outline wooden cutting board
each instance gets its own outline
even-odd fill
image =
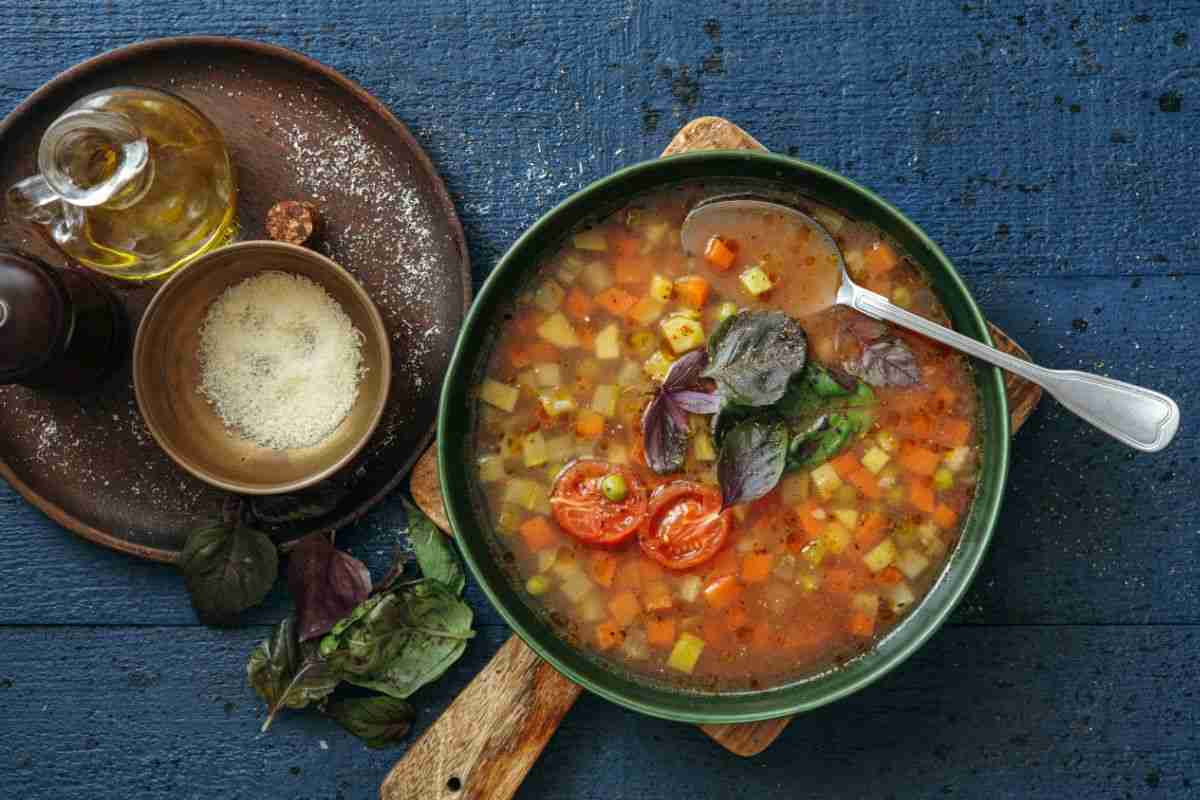
[[[515,794],[523,779],[582,690],[539,657],[515,634],[388,774],[381,788],[382,800],[507,800]],[[732,149],[766,150],[756,139],[734,124],[718,117],[699,117],[678,132],[662,155],[667,156],[690,151]],[[752,723],[699,726],[713,739],[737,755],[752,756],[767,748],[782,732],[792,717]],[[411,492],[418,506],[446,533],[451,533],[442,499],[434,445],[418,461],[411,478]],[[1041,397],[1041,388],[1008,374],[1005,379],[1013,434],[1028,419]],[[998,348],[1027,359],[1029,354],[990,322],[989,329]]]

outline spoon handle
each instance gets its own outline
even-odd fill
[[[1043,387],[1065,407],[1094,426],[1132,447],[1145,452],[1156,452],[1166,447],[1174,437],[1180,421],[1179,407],[1171,398],[1149,389],[1081,371],[1048,369],[1012,356],[896,306],[882,296],[844,280],[837,299],[838,304],[849,306],[871,317],[902,326],[1020,376]]]

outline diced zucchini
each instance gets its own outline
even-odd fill
[[[496,527],[501,533],[510,534],[517,531],[524,516],[519,510],[511,506],[503,505],[497,517]]]
[[[597,359],[608,360],[620,358],[620,326],[614,322],[605,327],[595,337],[595,351]]]
[[[932,482],[935,489],[942,491],[952,488],[954,484],[954,473],[949,469],[945,467],[938,467],[934,473]]]
[[[573,235],[573,246],[578,249],[596,252],[604,252],[608,250],[608,246],[606,237],[602,229],[593,228]]]
[[[503,457],[497,453],[479,457],[478,462],[479,477],[482,482],[493,482],[505,478],[506,474]]]
[[[845,218],[833,211],[823,208],[818,208],[813,210],[813,216],[831,235],[839,232],[845,223]]]
[[[643,371],[652,379],[659,382],[664,381],[672,363],[676,360],[661,350],[657,350],[643,363]]]
[[[660,327],[674,354],[679,355],[704,346],[706,341],[705,333],[701,323],[680,314],[674,314],[660,322]]]
[[[536,374],[532,368],[520,371],[517,376],[517,381],[518,385],[535,391],[538,387],[537,378]]]
[[[658,345],[658,339],[656,335],[648,330],[637,330],[630,334],[629,339],[629,345],[635,355],[642,358],[649,356]]]
[[[603,598],[601,592],[588,592],[578,604],[579,616],[583,621],[590,622],[597,622],[603,619],[606,614]]]
[[[852,534],[842,523],[834,521],[827,524],[822,534],[822,540],[826,546],[829,552],[835,555],[840,554],[848,548],[852,539]]]
[[[744,288],[751,294],[757,297],[769,291],[774,288],[774,284],[768,274],[759,266],[755,266],[743,271],[739,277]]]
[[[836,471],[830,464],[825,463],[812,470],[811,477],[817,493],[824,499],[829,500],[843,483]]]
[[[626,388],[635,386],[644,380],[644,375],[642,366],[635,362],[627,360],[623,362],[617,372],[616,381],[619,386]]]
[[[966,463],[970,454],[970,448],[966,446],[959,446],[948,452],[943,458],[943,462],[947,468],[953,472],[958,472],[962,470]]]
[[[565,413],[575,412],[577,404],[572,394],[564,388],[561,387],[539,395],[539,400],[547,416],[556,417]]]
[[[536,552],[536,568],[538,573],[545,573],[552,569],[557,562],[558,554],[557,549],[546,548]]]
[[[615,415],[620,392],[619,386],[612,384],[600,384],[595,389],[591,406],[593,410],[607,417],[611,417]]]
[[[547,279],[534,293],[534,304],[542,310],[548,313],[556,311],[560,307],[565,296],[565,291],[554,279]]]
[[[563,383],[560,364],[554,363],[541,363],[532,366],[533,377],[536,385],[540,387],[554,387],[559,386]]]
[[[852,250],[844,253],[844,259],[848,270],[851,276],[856,279],[862,279],[865,275],[865,262],[863,254],[861,250]]]
[[[608,446],[606,454],[607,460],[613,464],[627,464],[629,460],[628,451],[625,445],[618,443],[613,443]]]
[[[564,433],[545,440],[545,451],[548,462],[555,462],[562,463],[571,460],[576,454],[575,440],[573,435],[569,433]]]
[[[717,453],[711,435],[706,431],[699,431],[693,437],[693,448],[696,459],[703,462],[711,462],[716,460]]]
[[[563,578],[559,587],[564,596],[572,603],[577,603],[592,589],[593,585],[581,569],[570,573],[567,577]]]
[[[819,566],[827,555],[828,548],[822,539],[816,539],[806,544],[802,549],[800,554],[802,558],[806,560],[810,566],[815,567]]]
[[[896,452],[899,446],[899,440],[893,432],[889,431],[881,431],[876,436],[879,447],[887,453],[892,453]]]
[[[530,577],[526,583],[526,591],[533,596],[539,596],[545,594],[551,587],[549,579],[544,576],[539,574]]]
[[[671,299],[674,290],[672,281],[659,274],[655,274],[650,281],[649,294],[650,297],[661,303],[667,303]]]
[[[660,318],[666,306],[656,299],[649,297],[643,297],[630,309],[629,314],[630,319],[636,323],[643,326],[648,326]]]
[[[780,483],[781,498],[786,505],[796,505],[808,499],[810,491],[808,475],[792,474],[784,477]]]
[[[503,435],[500,439],[498,448],[501,455],[506,459],[519,457],[521,453],[521,438],[517,433],[509,432]]]
[[[861,462],[864,467],[872,473],[878,475],[890,459],[888,453],[878,447],[872,447],[864,453]]]
[[[911,308],[913,300],[911,291],[908,287],[902,286],[897,286],[893,290],[891,299],[892,303],[903,308],[907,309]]]
[[[916,598],[910,586],[906,582],[902,582],[886,587],[884,593],[888,600],[890,608],[893,613],[901,613],[909,607],[915,602]]]
[[[864,563],[871,572],[878,573],[893,562],[897,554],[897,549],[891,538],[886,538],[863,556]]]
[[[541,431],[533,431],[525,436],[523,440],[523,457],[525,466],[530,468],[539,466],[547,462],[547,449],[545,439]]]
[[[599,261],[594,261],[585,265],[580,272],[580,279],[587,288],[593,293],[598,293],[612,286],[614,282],[613,274],[607,265]]]
[[[737,313],[738,309],[737,304],[727,301],[719,304],[716,308],[715,315],[718,322],[721,322]]]
[[[596,358],[588,356],[581,359],[576,363],[575,368],[576,377],[594,381],[603,372],[603,366]]]
[[[926,556],[914,549],[901,550],[895,560],[895,565],[910,579],[916,579],[929,565],[930,561]]]
[[[853,509],[834,509],[833,515],[837,521],[847,528],[852,529],[856,527],[859,515],[858,511]]]
[[[667,661],[667,666],[678,671],[691,674],[705,646],[705,641],[690,633],[683,633],[677,640]]]
[[[523,478],[511,478],[507,483],[502,497],[504,502],[519,506],[531,511],[538,500],[539,486],[535,481]]]
[[[850,607],[854,610],[868,615],[872,617],[877,616],[879,607],[879,597],[877,594],[865,592],[857,592],[851,595],[850,602]]]
[[[555,312],[538,326],[537,331],[542,338],[561,349],[571,349],[579,346],[579,339],[573,327],[567,318],[560,312]]]
[[[682,600],[689,603],[695,602],[699,595],[702,585],[702,579],[697,575],[688,575],[681,580],[677,587],[677,593]]]
[[[480,390],[480,399],[504,412],[511,412],[514,408],[519,396],[519,388],[490,379],[485,379]]]

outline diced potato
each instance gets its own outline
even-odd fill
[[[890,459],[888,453],[878,447],[871,447],[863,455],[861,462],[865,468],[874,474],[879,474]]]
[[[521,438],[517,433],[510,432],[503,435],[499,442],[499,452],[505,458],[515,458],[521,456]]]
[[[616,378],[617,384],[624,388],[635,386],[644,380],[644,375],[642,366],[633,361],[624,361],[618,370]]]
[[[806,544],[802,549],[800,555],[811,567],[815,567],[819,566],[827,555],[828,549],[824,541],[820,539],[816,539]]]
[[[601,592],[591,591],[586,594],[578,604],[579,616],[583,621],[590,622],[597,622],[603,619],[606,615],[603,598]]]
[[[712,462],[716,460],[717,455],[714,443],[711,437],[707,431],[699,431],[693,437],[693,448],[696,459],[703,462]]]
[[[563,383],[560,364],[554,363],[542,363],[533,365],[532,370],[535,384],[540,387],[554,387],[559,386]]]
[[[607,240],[603,230],[594,228],[573,235],[573,246],[578,249],[596,252],[603,252],[608,250]]]
[[[676,642],[668,659],[667,666],[678,671],[691,674],[705,646],[705,641],[690,633],[683,633]]]
[[[603,291],[613,285],[614,279],[612,272],[604,262],[594,261],[585,265],[580,272],[580,281],[594,294]]]
[[[930,561],[926,556],[916,550],[911,549],[907,549],[900,552],[895,560],[895,566],[910,579],[916,579],[929,565]]]
[[[592,590],[593,584],[584,573],[581,569],[571,573],[562,580],[559,589],[570,602],[575,603],[579,602],[586,594]]]
[[[569,391],[563,388],[559,388],[539,395],[539,400],[547,416],[556,417],[565,413],[575,412],[577,403]]]
[[[546,441],[541,431],[533,431],[525,436],[523,442],[523,457],[525,466],[531,468],[545,464],[547,460]]]
[[[901,613],[909,607],[915,602],[916,598],[910,586],[905,582],[901,582],[887,587],[884,591],[884,595],[888,600],[890,608],[893,613]]]
[[[810,474],[817,493],[824,499],[829,500],[843,483],[836,471],[830,464],[826,463],[814,468]]]
[[[576,377],[594,381],[600,375],[603,370],[603,365],[595,358],[589,356],[581,359],[576,363],[575,368]]]
[[[899,440],[893,432],[889,431],[881,431],[876,436],[879,447],[887,453],[893,453],[897,451],[899,446]]]
[[[702,324],[698,321],[681,314],[674,314],[660,322],[660,327],[674,354],[679,355],[704,346],[706,341],[705,333]]]
[[[962,470],[966,463],[970,454],[970,448],[966,446],[959,446],[948,452],[943,459],[945,466],[953,472],[958,472]]]
[[[545,448],[547,460],[552,463],[557,462],[562,463],[572,459],[576,454],[575,437],[569,433],[564,433],[545,440]]]
[[[536,571],[539,573],[545,573],[551,570],[555,566],[558,556],[557,550],[550,548],[546,548],[536,552]]]
[[[786,505],[796,505],[808,499],[809,495],[809,480],[807,475],[799,474],[786,475],[779,483],[781,498]]]
[[[565,293],[562,287],[553,279],[547,279],[534,293],[534,304],[542,310],[548,313],[555,311],[561,306]]]
[[[637,330],[630,334],[628,341],[634,355],[644,358],[650,355],[658,346],[658,336],[649,330]]]
[[[854,486],[844,482],[836,491],[834,495],[837,501],[845,505],[853,505],[857,503],[858,498],[858,494],[857,490]]]
[[[612,417],[615,415],[620,392],[619,386],[612,384],[600,384],[595,389],[591,406],[593,410],[607,417]]]
[[[606,457],[611,464],[627,464],[629,460],[628,450],[625,445],[617,443],[613,443],[608,446]]]
[[[656,350],[644,363],[643,368],[644,373],[654,380],[660,382],[664,381],[669,370],[675,359],[660,350]]]
[[[849,529],[855,528],[857,524],[859,515],[858,511],[853,509],[834,509],[833,514],[834,518],[845,527]]]
[[[550,501],[550,492],[548,484],[536,483],[535,482],[531,505],[528,509],[544,516],[550,516],[552,512]]]
[[[533,369],[529,368],[518,373],[517,378],[518,385],[535,391],[538,387],[537,376]]]
[[[850,605],[853,610],[875,617],[878,613],[879,605],[879,597],[877,594],[865,592],[855,592],[850,599]]]
[[[744,288],[751,294],[757,297],[769,291],[774,288],[774,284],[769,275],[760,266],[754,266],[742,272],[739,278]]]
[[[478,458],[479,477],[482,482],[493,482],[505,478],[506,474],[503,457],[498,454],[491,454]]]
[[[840,554],[845,551],[851,542],[852,536],[851,532],[841,523],[836,521],[828,523],[822,533],[822,540],[826,546],[829,552],[835,555]]]
[[[699,595],[702,585],[702,579],[697,575],[688,575],[680,581],[677,588],[677,592],[680,598],[686,602],[690,603],[695,602]]]
[[[674,290],[672,281],[659,274],[655,274],[650,281],[649,296],[660,303],[667,303],[671,299]]]
[[[616,323],[611,323],[596,334],[595,343],[596,358],[604,360],[618,359],[621,353],[620,342],[620,326]]]
[[[856,279],[860,279],[864,277],[866,272],[864,256],[861,250],[852,250],[844,253],[844,259],[848,270],[851,276]]]
[[[485,402],[505,412],[511,412],[514,408],[519,396],[519,388],[490,379],[485,379],[480,390],[480,398]]]
[[[497,518],[496,528],[502,533],[511,534],[517,531],[524,516],[520,511],[511,506],[502,506]]]
[[[563,546],[555,549],[555,560],[551,567],[551,571],[560,577],[565,578],[574,573],[582,570],[582,566],[579,558],[573,548],[569,546]]]
[[[504,502],[523,507],[528,510],[532,510],[537,501],[539,493],[539,485],[532,480],[521,478],[512,478],[507,482],[502,498]]]
[[[537,331],[542,338],[561,349],[571,349],[579,346],[579,339],[569,320],[560,312],[556,312],[551,315],[538,326]]]
[[[718,322],[721,322],[737,313],[738,309],[737,304],[727,301],[721,303],[716,307],[715,316]]]
[[[629,314],[630,319],[642,326],[646,326],[651,324],[660,318],[665,308],[663,303],[651,297],[643,297],[630,309]]]
[[[813,213],[814,218],[831,234],[835,234],[839,232],[845,223],[845,218],[833,211],[823,208],[816,208]]]
[[[863,556],[864,563],[871,572],[877,573],[887,567],[895,560],[897,553],[896,547],[891,538],[886,538]]]

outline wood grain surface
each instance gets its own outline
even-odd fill
[[[800,3],[712,0],[701,7],[655,0],[515,5],[497,0],[413,0],[400,6],[367,0],[242,3],[80,0],[70,4],[0,0],[0,112],[7,112],[54,74],[101,51],[152,36],[208,32],[263,39],[306,52],[362,84],[406,122],[445,178],[465,225],[476,287],[506,248],[543,212],[593,180],[660,153],[679,126],[702,114],[733,118],[769,148],[828,166],[868,186],[912,217],[954,261],[987,316],[1048,366],[1096,371],[1168,392],[1184,408],[1185,421],[1172,448],[1152,456],[1131,453],[1049,402],[1041,403],[1014,441],[1008,491],[988,557],[948,623],[907,662],[862,692],[797,718],[770,748],[751,758],[734,757],[694,727],[648,718],[584,693],[522,783],[516,800],[706,800],[710,798],[1060,800],[1065,797],[1194,800],[1200,783],[1200,704],[1195,703],[1200,647],[1199,429],[1189,415],[1200,406],[1200,354],[1190,333],[1200,325],[1200,226],[1195,213],[1196,131],[1200,123],[1200,1],[1107,0],[1038,4],[1016,2]],[[288,712],[261,736],[262,705],[244,682],[245,657],[292,605],[281,583],[235,630],[199,627],[176,571],[99,548],[57,527],[8,488],[0,488],[0,796],[33,800],[182,800],[359,800],[377,796],[386,773],[467,686],[512,634],[477,586],[466,588],[480,631],[451,672],[413,697],[419,714],[411,737],[392,750],[370,750],[320,714]],[[337,539],[381,576],[406,519],[395,494]]]

